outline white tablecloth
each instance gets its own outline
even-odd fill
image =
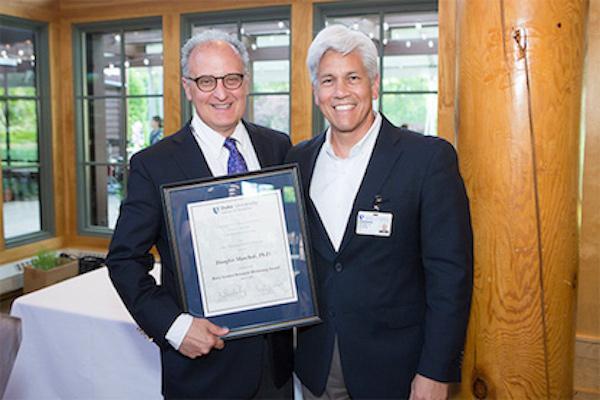
[[[23,339],[5,394],[5,399],[160,399],[160,361],[158,348],[140,333],[137,326],[129,315],[109,280],[107,269],[105,267],[15,299],[10,314],[22,319]]]

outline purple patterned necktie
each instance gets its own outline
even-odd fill
[[[242,155],[238,150],[236,144],[236,140],[230,137],[225,140],[224,145],[229,151],[229,156],[227,166],[229,175],[239,173],[247,172],[248,170],[247,165]]]

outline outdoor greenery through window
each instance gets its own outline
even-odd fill
[[[254,11],[226,13],[190,17],[191,25],[191,35],[210,29],[219,29],[238,36],[247,47],[250,59],[250,92],[246,112],[244,118],[249,121],[278,130],[289,133],[290,119],[290,31],[289,9],[263,10]]]
[[[351,12],[346,10],[342,12],[333,7],[323,12],[323,22],[325,26],[332,24],[342,24],[356,30],[362,31],[372,39],[379,50],[379,71],[381,76],[380,97],[374,106],[379,110],[393,123],[398,126],[404,125],[410,129],[430,135],[437,135],[438,47],[438,20],[436,11],[393,10],[393,8],[373,14],[361,13],[360,9]]]
[[[48,107],[47,86],[47,82],[41,80],[41,66],[47,58],[39,55],[39,49],[47,46],[44,26],[23,20],[7,19],[1,16],[0,33],[0,151],[2,164],[3,214],[3,234],[7,245],[38,238],[42,234],[50,229],[50,218],[45,215],[43,202],[51,202],[51,196],[48,192],[50,184],[49,152],[42,149],[42,143],[50,148],[50,141],[44,142],[44,138],[48,139],[50,134],[47,111],[43,106]]]
[[[162,30],[156,23],[139,23],[125,23],[120,26],[79,27],[80,80],[77,89],[77,106],[80,123],[79,181],[83,190],[80,194],[80,208],[84,209],[80,216],[80,227],[87,231],[107,232],[115,227],[121,201],[124,197],[128,173],[127,166],[133,154],[162,139],[163,101],[163,63]]]

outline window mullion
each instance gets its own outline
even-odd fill
[[[122,159],[121,167],[123,168],[123,192],[126,193],[126,190],[128,178],[128,171],[127,167],[128,161],[127,149],[128,131],[128,125],[127,120],[128,120],[127,97],[127,80],[126,65],[125,63],[126,59],[125,30],[121,29],[120,33],[121,37],[120,45],[121,85],[121,116],[120,121],[121,127],[120,131],[123,133],[120,139],[120,152]]]

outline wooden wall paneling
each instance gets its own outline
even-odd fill
[[[575,348],[574,389],[576,393],[584,393],[590,395],[595,395],[597,399],[600,399],[600,363],[597,361],[600,360],[600,338],[593,336],[578,335]]]
[[[29,19],[41,21],[50,21],[57,18],[58,4],[59,0],[2,0],[0,3],[0,14],[9,15]]]
[[[65,185],[66,179],[64,172],[65,165],[63,161],[65,156],[64,140],[70,136],[63,128],[62,111],[62,107],[61,103],[63,88],[62,81],[59,69],[61,57],[61,48],[60,25],[58,21],[53,21],[49,27],[49,51],[50,73],[51,108],[52,134],[52,162],[54,210],[55,236],[62,237],[65,233],[65,198],[67,194]]]
[[[573,400],[600,400],[600,396],[592,393],[582,392],[580,392],[576,390],[573,397]]]
[[[600,63],[600,0],[592,0],[590,4],[590,11],[588,25],[586,71],[586,96],[584,168],[583,173],[582,214],[580,246],[580,270],[577,329],[579,334],[594,336],[600,338],[600,211],[600,200],[600,115],[597,111],[600,107],[600,79],[598,79],[598,67]]]
[[[40,249],[51,250],[59,249],[65,246],[65,242],[63,237],[56,237],[36,242],[27,244],[17,247],[6,249],[0,251],[0,265],[21,259],[31,257],[37,253]]]
[[[577,180],[581,86],[584,29],[586,9],[586,1],[508,0],[492,3],[485,0],[459,0],[457,4],[458,102],[458,147],[461,153],[460,163],[470,197],[475,239],[475,278],[473,304],[463,370],[463,396],[482,398],[572,398],[572,374],[574,343],[575,276],[577,267]]]
[[[181,98],[180,49],[182,45],[180,37],[180,15],[176,13],[163,14],[163,49],[164,103],[164,130],[165,134],[171,134],[180,129],[182,123],[181,118]]]
[[[297,143],[312,137],[312,88],[306,63],[306,58],[309,46],[312,41],[313,21],[313,5],[309,2],[293,2],[291,10],[291,93],[291,114],[290,135],[294,143]]]
[[[438,135],[456,145],[455,95],[456,77],[456,0],[440,0],[438,8],[439,37],[438,56]]]
[[[64,219],[65,229],[65,236],[67,245],[71,247],[73,241],[77,236],[77,156],[75,116],[74,107],[75,103],[74,92],[74,86],[72,24],[69,20],[61,19],[60,24],[60,46],[58,50],[60,54],[60,61],[58,65],[59,75],[63,77],[69,77],[69,79],[61,79],[61,98],[59,104],[62,110],[62,127],[64,134],[62,138],[63,154],[62,173],[64,177],[64,186],[65,194],[63,200],[63,204],[65,211]]]
[[[590,0],[587,29],[586,84],[586,96],[584,166],[583,170],[580,242],[580,265],[578,279],[579,288],[578,293],[577,327],[575,361],[575,374],[574,379],[576,398],[584,398],[583,396],[600,400],[600,210],[598,206],[600,202],[600,135],[600,115],[597,111],[600,107],[600,81],[597,77],[597,69],[600,64],[600,0]]]
[[[89,236],[73,235],[65,245],[65,247],[74,248],[80,248],[93,249],[100,253],[107,253],[110,242],[110,238]]]
[[[83,22],[132,18],[170,14],[174,13],[179,14],[251,8],[287,5],[291,3],[291,0],[282,1],[274,0],[207,0],[203,1],[189,0],[168,1],[148,0],[88,0],[84,2],[76,0],[60,0],[61,7],[60,12],[61,17],[71,19],[72,21]]]

